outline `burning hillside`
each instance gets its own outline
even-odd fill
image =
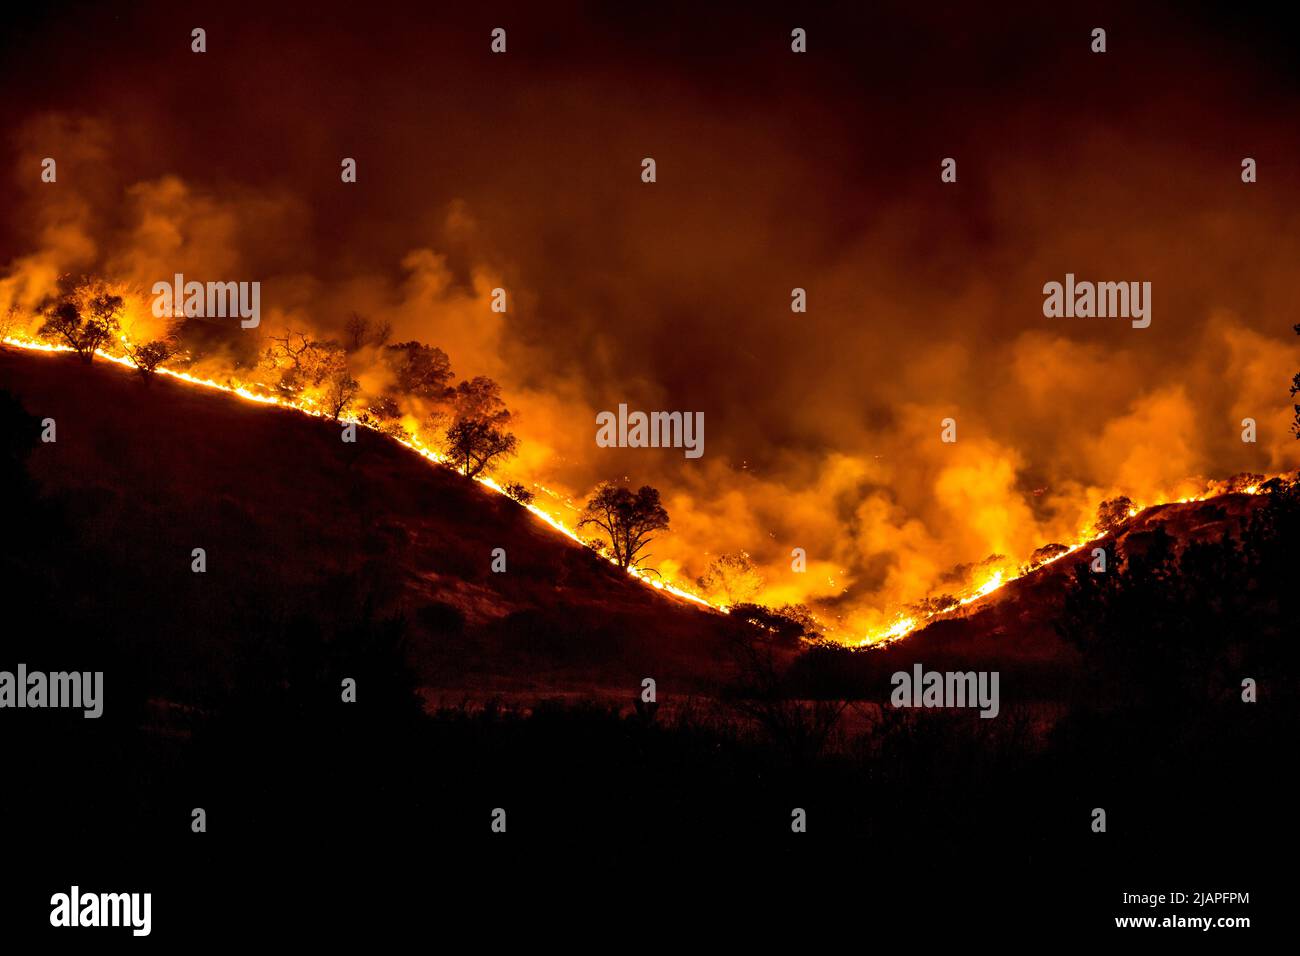
[[[892,623],[861,637],[816,621],[816,628],[828,637],[854,646],[879,645],[896,642],[938,621],[966,616],[967,609],[1032,574],[1039,582],[1050,577],[1044,570],[1102,541],[1109,534],[1094,523],[1080,531],[1072,545],[1055,544],[1040,548],[1018,567],[1000,555],[982,565],[987,577],[961,594],[930,599],[899,615]],[[371,432],[378,441],[390,440],[431,462],[453,468],[456,464],[403,428],[386,427],[369,415],[322,408],[321,393],[309,390],[294,396],[279,395],[264,384],[243,382],[231,371],[218,380],[183,371],[159,366],[147,370],[179,385],[228,393],[243,400],[361,427]],[[1183,505],[1229,496],[1254,496],[1267,492],[1278,481],[1248,474],[1226,481],[1209,483],[1200,494],[1184,496],[1174,503]],[[140,370],[141,362],[127,335],[121,334],[117,343],[107,342],[92,351],[92,356],[126,369]],[[713,604],[704,597],[632,567],[624,569],[633,577],[659,591],[696,604],[725,612],[727,604]],[[530,496],[520,504],[556,532],[585,547],[592,547],[562,515],[541,508]],[[1113,516],[1117,524],[1138,524],[1163,511],[1169,502],[1146,506],[1121,498],[1122,512]],[[26,335],[10,336],[3,343],[28,351],[69,355],[76,351],[69,346],[43,342]],[[497,494],[508,495],[503,483],[483,474],[473,476],[479,484]],[[558,499],[555,493],[540,487],[549,499]]]
[[[1058,564],[1069,566],[1081,559],[1097,562],[1096,548],[1105,553],[1107,542],[1126,539],[1134,530],[1145,528],[1154,522],[1171,522],[1182,528],[1186,523],[1186,516],[1211,515],[1222,519],[1225,506],[1240,514],[1242,498],[1248,501],[1285,488],[1300,479],[1300,475],[1284,475],[1267,478],[1261,475],[1243,474],[1227,480],[1209,482],[1201,494],[1182,497],[1175,501],[1140,505],[1126,498],[1118,502],[1123,509],[1081,530],[1074,544],[1049,544],[1036,549],[1026,562],[1013,571],[1007,566],[993,570],[984,582],[960,597],[947,596],[925,602],[909,614],[902,615],[893,625],[862,640],[860,644],[872,645],[887,644],[912,634],[938,620],[968,616],[970,607],[985,604],[984,598],[1006,599],[1006,591],[1018,592],[1017,582],[1032,576],[1036,583],[1056,579],[1052,572]],[[1209,525],[1202,523],[1177,536],[1191,540],[1203,534]],[[1099,512],[1115,511],[1115,502],[1102,504]],[[1186,507],[1208,503],[1210,508]],[[1104,553],[1100,569],[1104,571]]]
[[[1295,252],[1280,211],[1294,206],[1287,180],[1239,181],[1225,162],[1183,142],[1194,123],[1162,101],[1141,113],[1160,122],[1139,132],[1105,126],[1075,97],[1013,115],[1016,142],[1086,144],[1068,158],[1038,147],[936,190],[930,154],[905,170],[858,161],[843,124],[815,121],[826,151],[789,151],[762,95],[720,100],[712,81],[684,87],[656,104],[629,102],[619,86],[530,85],[534,99],[477,100],[428,83],[443,128],[398,136],[409,76],[392,89],[394,63],[423,62],[415,36],[387,30],[366,75],[393,95],[326,115],[295,101],[297,86],[243,82],[276,69],[245,47],[203,60],[235,98],[221,108],[238,121],[278,102],[274,141],[248,169],[213,171],[210,145],[154,94],[156,68],[189,89],[193,54],[118,64],[119,88],[138,90],[129,121],[116,98],[79,97],[84,113],[66,114],[33,94],[14,132],[14,166],[10,225],[0,230],[0,334],[23,348],[66,348],[166,377],[378,431],[517,499],[561,534],[599,549],[649,586],[718,610],[745,602],[785,611],[847,645],[889,642],[997,590],[1028,565],[1070,553],[1094,538],[1098,505],[1127,498],[1135,509],[1216,495],[1229,475],[1287,473],[1297,462],[1285,385],[1300,362],[1283,316]],[[708,424],[709,445],[687,453],[601,440],[601,419],[623,408],[680,408],[688,421]],[[1074,277],[1125,276],[1141,265],[1142,322],[1101,323],[1073,301]],[[654,491],[631,555],[586,510],[601,488]],[[1133,207],[1126,187],[1098,184],[1093,171],[1122,148],[1130,181],[1159,184],[1143,193],[1151,241],[1115,244],[1109,234]],[[1217,109],[1211,138],[1291,155],[1295,133],[1287,124]],[[476,135],[484,110],[504,109],[516,154],[548,157],[538,168],[502,170],[500,149]],[[973,110],[928,102],[920,112],[980,156]],[[342,142],[376,122],[374,158],[328,157],[306,143]],[[1104,80],[1120,103],[1165,75],[1145,62]],[[844,93],[815,71],[785,79],[833,114]],[[648,152],[651,128],[664,166],[685,174],[643,183],[625,163]],[[453,65],[475,90],[491,88],[498,67],[462,51]],[[574,58],[607,56],[603,41],[542,65],[569,77]],[[601,131],[589,143],[555,139],[552,122]],[[1067,276],[1065,309],[1045,309],[1041,291]],[[1205,261],[1202,249],[1239,249],[1240,262]],[[326,69],[298,79],[328,90],[340,79]],[[893,128],[912,129],[915,117],[888,107]],[[147,144],[131,132],[142,122],[158,132]],[[894,74],[911,76],[917,65],[903,57]]]
[[[1035,64],[1021,59],[985,86],[966,83],[976,46],[946,53],[943,81],[900,47],[852,61],[851,71],[881,69],[908,90],[964,88],[973,103],[923,93],[873,102],[875,120],[912,144],[906,154],[884,154],[841,118],[860,107],[846,90],[880,89],[879,76],[844,77],[810,53],[773,74],[765,50],[789,25],[696,24],[699,40],[734,51],[735,61],[688,57],[675,81],[642,96],[623,82],[580,83],[579,75],[641,74],[616,52],[628,36],[591,32],[527,44],[529,84],[506,81],[522,59],[452,43],[435,69],[426,49],[477,25],[408,30],[378,22],[360,54],[350,38],[286,27],[272,48],[218,24],[248,40],[199,56],[175,41],[174,12],[119,22],[106,12],[93,33],[150,53],[115,61],[111,90],[78,81],[81,64],[52,37],[44,61],[19,48],[0,65],[17,85],[0,230],[0,325],[26,343],[37,337],[70,277],[102,277],[124,300],[123,333],[104,349],[259,398],[372,422],[439,456],[448,454],[431,417],[456,411],[437,392],[465,384],[461,406],[500,400],[511,419],[456,434],[462,445],[513,450],[489,460],[479,475],[533,493],[538,510],[585,541],[599,532],[576,525],[601,482],[657,489],[671,525],[646,552],[645,578],[712,603],[803,607],[845,643],[905,634],[924,603],[966,599],[1013,577],[1040,546],[1079,544],[1100,503],[1126,496],[1141,506],[1205,495],[1208,478],[1289,472],[1297,463],[1287,385],[1299,364],[1289,316],[1297,183],[1281,175],[1241,181],[1241,158],[1204,145],[1234,143],[1253,158],[1295,155],[1296,130],[1273,108],[1243,113],[1222,76],[1170,91],[1163,58],[1216,63],[1275,91],[1270,65],[1216,40],[1211,51],[1183,35],[1150,60],[1112,51],[1102,73],[1053,26],[1051,63],[1072,62],[1045,106]],[[708,447],[697,460],[670,449],[599,444],[598,417],[622,407],[679,410],[707,423]],[[1066,277],[1132,279],[1152,292],[1143,326],[1076,313],[1044,314],[1043,286]],[[790,149],[790,117],[773,113],[768,80],[819,110],[798,112],[799,130],[823,148]],[[205,102],[218,127],[242,130],[241,159],[218,150],[182,103]],[[165,307],[194,311],[190,280],[202,285],[201,306],[172,355]],[[732,594],[714,563],[744,554],[755,586]],[[934,25],[902,8],[887,13],[896,36],[932,37]],[[644,23],[641,55],[658,64],[665,25]],[[337,63],[354,63],[375,93],[361,99]],[[953,183],[940,180],[939,161],[953,155],[963,171]],[[642,159],[658,160],[658,181],[640,181]],[[412,114],[439,116],[437,127],[411,129]],[[554,32],[524,17],[523,36]],[[1123,180],[1095,174],[1122,163]],[[939,438],[951,418],[957,440]]]
[[[111,361],[84,366],[67,353],[0,350],[0,386],[57,424],[56,440],[34,465],[45,496],[70,503],[80,537],[113,542],[114,562],[143,562],[146,552],[177,556],[152,585],[151,613],[189,634],[185,644],[221,672],[220,659],[241,636],[222,624],[217,608],[268,608],[289,616],[328,585],[384,614],[401,612],[408,620],[410,654],[426,687],[467,689],[549,687],[551,674],[563,672],[562,686],[638,681],[645,672],[707,682],[720,671],[722,617],[627,575],[575,541],[558,523],[496,491],[493,484],[469,481],[443,466],[428,467],[432,453],[366,429],[354,445],[339,441],[338,426],[311,412],[248,391],[177,375],[162,375],[148,388]],[[208,587],[196,586],[188,555],[201,546],[209,566]],[[257,633],[256,616],[243,623]]]
[[[1136,509],[1112,529],[1030,568],[971,600],[915,621],[904,654],[910,658],[935,660],[955,655],[967,660],[1033,660],[1056,663],[1073,660],[1072,651],[1062,643],[1056,629],[1073,578],[1080,567],[1088,572],[1098,561],[1093,549],[1100,549],[1111,574],[1118,553],[1140,552],[1153,535],[1169,535],[1180,552],[1191,543],[1220,541],[1240,535],[1258,509],[1267,504],[1269,492],[1285,486],[1280,479],[1267,488],[1251,486],[1235,491],[1224,490],[1195,499]]]
[[[485,922],[450,904],[470,933],[534,906],[547,927],[601,910],[584,883],[621,895],[643,917],[736,886],[763,928],[846,860],[915,861],[917,871],[867,881],[873,904],[906,934],[992,887],[958,928],[1136,926],[1150,912],[1239,928],[1279,886],[1246,848],[1286,846],[1295,829],[1288,772],[1300,702],[1300,334],[1294,311],[1300,189],[1295,38],[1270,7],[1021,4],[999,16],[976,4],[491,4],[283,4],[20,4],[0,32],[0,488],[5,546],[0,547],[0,749],[20,786],[0,786],[15,891],[0,893],[0,926],[91,940],[157,933],[172,952],[217,933],[337,938],[353,922],[374,951],[429,907],[409,862],[420,846],[496,913]],[[859,910],[825,905],[797,931],[809,935]],[[590,880],[555,867],[585,859]]]

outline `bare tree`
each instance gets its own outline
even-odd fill
[[[345,323],[345,349],[349,352],[356,352],[367,344],[370,336],[371,328],[371,323],[369,318],[353,311]]]
[[[327,410],[337,422],[347,410],[360,391],[360,386],[357,380],[352,378],[347,368],[343,367],[334,371],[325,382],[325,389],[323,399]]]
[[[284,392],[295,395],[306,388],[316,388],[346,369],[346,351],[336,343],[311,339],[310,334],[289,330],[283,336],[270,336],[271,346],[263,353],[262,366],[281,371],[279,387]]]
[[[301,369],[304,357],[315,345],[306,333],[289,330],[282,336],[270,336],[271,345],[267,350],[265,357],[266,363],[277,368],[288,367],[297,370]]]
[[[669,529],[669,516],[660,501],[660,491],[649,486],[643,486],[635,493],[624,487],[603,481],[595,490],[586,505],[578,526],[595,525],[608,536],[614,560],[623,568],[637,565],[650,556],[641,553],[652,539],[653,532]]]

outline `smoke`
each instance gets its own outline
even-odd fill
[[[161,6],[125,26],[98,20],[40,65],[21,53],[5,70],[5,88],[24,91],[10,140],[0,308],[34,309],[65,274],[99,274],[144,296],[153,282],[171,277],[262,282],[262,337],[295,328],[338,339],[353,312],[392,324],[394,342],[416,339],[447,351],[458,379],[487,374],[501,382],[523,445],[505,474],[550,490],[540,503],[570,520],[600,479],[658,486],[673,526],[650,546],[650,564],[678,584],[693,581],[718,554],[746,550],[761,568],[764,604],[808,602],[822,619],[861,634],[926,596],[959,592],[1046,542],[1075,540],[1106,496],[1148,502],[1200,492],[1207,478],[1296,467],[1288,384],[1300,361],[1291,327],[1298,181],[1282,167],[1297,151],[1294,78],[1257,49],[1262,33],[1235,40],[1197,22],[1167,35],[1159,15],[1115,14],[1106,59],[1088,54],[1086,29],[1033,16],[1020,23],[932,25],[894,9],[867,23],[850,6],[808,19],[816,58],[789,55],[783,20],[699,15],[680,59],[658,21],[588,20],[562,37],[526,11],[510,18],[511,53],[493,60],[476,22],[387,27],[285,15],[254,32],[229,13],[211,19],[209,54],[188,53],[188,25]],[[1095,281],[1152,281],[1153,325],[1140,331],[1124,320],[1043,318],[1042,285],[1070,273]],[[675,449],[597,448],[595,415],[625,402],[631,409],[705,412],[705,456],[692,462]],[[112,80],[67,108],[65,68],[101,31],[135,53],[114,65]],[[381,392],[392,373],[369,348],[352,356],[363,390]],[[1261,182],[1241,183],[1240,159],[1257,157]],[[958,159],[958,183],[939,182],[940,158]],[[39,181],[40,160],[58,158],[58,183]],[[659,182],[640,182],[642,157],[656,157]],[[792,288],[808,290],[808,313],[789,311]],[[358,182],[340,182],[342,158],[357,158]],[[1246,417],[1258,421],[1258,443],[1239,440]],[[505,315],[489,308],[495,287],[509,293]],[[956,420],[957,442],[939,440],[945,418]],[[29,46],[53,43],[54,27],[35,31]],[[943,49],[939,36],[969,36],[968,44]],[[792,569],[793,549],[806,552],[806,570]]]

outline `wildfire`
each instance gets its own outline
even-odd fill
[[[1062,551],[1018,573],[1009,573],[1004,569],[996,570],[982,583],[948,607],[930,612],[901,615],[888,625],[874,630],[859,639],[846,638],[843,643],[859,646],[883,645],[903,639],[933,620],[946,616],[983,598],[1033,571],[1069,556],[1105,536],[1088,527],[1080,531],[1075,542]],[[185,372],[159,367],[155,373],[194,386],[222,391],[248,401],[287,409],[316,418],[334,418],[307,396],[294,400],[260,391],[232,379],[224,383]],[[714,603],[700,595],[633,567],[625,569],[630,576],[656,590],[722,613],[729,613],[728,606]],[[351,414],[344,414],[337,419],[385,436],[409,449],[427,461],[448,467],[452,466],[446,457],[414,436],[400,437],[381,430]],[[596,550],[564,521],[533,503],[521,505],[557,532],[584,547]],[[1,340],[4,344],[31,351],[50,353],[69,353],[75,351],[69,347],[10,335]],[[128,369],[137,368],[129,357],[96,349],[95,356],[108,362]],[[506,495],[504,487],[491,477],[478,476],[474,480],[497,494]],[[1215,490],[1199,496],[1176,498],[1177,504],[1207,500],[1225,492]],[[1166,502],[1155,503],[1131,506],[1127,516],[1134,517],[1146,508]],[[1252,495],[1260,493],[1260,485],[1252,484],[1239,492]],[[534,487],[555,497],[555,493],[535,482]],[[601,554],[604,559],[616,564],[611,557]]]
[[[1059,553],[1044,559],[1019,573],[1009,575],[1003,570],[998,570],[976,589],[949,607],[928,613],[898,618],[890,626],[874,630],[855,643],[859,646],[883,645],[902,639],[935,619],[943,617],[1000,589],[1009,583],[1069,556],[1106,536],[1092,528],[1082,529],[1075,542]],[[1184,504],[1202,501],[1227,493],[1223,491],[1208,491],[1200,496],[1184,497],[1174,500],[1130,507],[1127,513],[1130,518],[1135,517],[1147,508],[1170,503]],[[1260,493],[1260,485],[1252,484],[1236,493],[1255,495]]]
[[[222,391],[248,401],[288,409],[317,418],[332,418],[309,398],[293,401],[256,391],[243,384],[228,384],[159,366],[155,373],[192,385]],[[337,419],[385,436],[409,449],[428,461],[450,467],[447,457],[417,439],[391,435],[363,422],[356,415],[344,414]],[[713,604],[704,598],[669,582],[655,578],[635,567],[625,569],[630,576],[654,589],[727,614],[727,608]],[[584,547],[591,547],[574,530],[557,517],[530,503],[523,505],[528,511],[554,529]],[[28,350],[49,353],[70,353],[75,351],[71,347],[10,336],[0,342]],[[126,356],[113,354],[103,350],[95,350],[96,357],[125,368],[135,369],[136,365]],[[504,488],[490,477],[478,476],[473,479],[497,494],[506,495]],[[612,563],[617,563],[605,555],[600,555]]]

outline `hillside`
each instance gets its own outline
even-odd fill
[[[121,367],[102,362],[86,367],[72,357],[0,350],[0,387],[18,396],[31,416],[56,419],[58,442],[40,445],[27,463],[43,494],[66,510],[70,533],[101,554],[107,570],[72,587],[70,606],[107,629],[129,628],[132,640],[164,669],[159,679],[182,699],[203,698],[205,688],[239,680],[240,661],[265,651],[258,645],[366,631],[387,620],[399,620],[404,656],[430,701],[478,697],[596,696],[629,702],[646,675],[677,691],[708,694],[735,676],[734,621],[648,587],[553,530],[513,502],[426,460],[383,436],[360,429],[356,445],[341,442],[337,424],[160,377],[147,384]],[[1086,548],[1020,578],[890,646],[838,663],[847,696],[879,697],[890,673],[912,665],[1018,669],[1052,696],[1079,659],[1055,632],[1068,580],[1092,548]],[[1153,529],[1162,528],[1180,543],[1220,538],[1238,528],[1265,499],[1260,496],[1226,495],[1212,500],[1150,507],[1125,524],[1118,537],[1124,549],[1137,549]],[[190,571],[191,551],[206,549],[207,572]],[[490,571],[494,548],[506,549],[507,572]],[[1098,540],[1113,555],[1113,538]]]
[[[1072,554],[1034,570],[958,611],[943,615],[905,639],[870,653],[853,671],[872,685],[884,680],[888,674],[918,662],[933,668],[1015,670],[1047,696],[1054,696],[1080,662],[1076,650],[1063,641],[1055,630],[1075,568],[1092,560],[1092,548],[1104,547],[1113,562],[1116,542],[1124,553],[1140,553],[1149,537],[1159,529],[1171,536],[1178,550],[1195,541],[1216,541],[1237,533],[1269,498],[1263,495],[1228,494],[1197,502],[1163,504],[1147,508],[1125,523],[1118,533],[1106,536]]]
[[[57,442],[39,445],[27,463],[46,497],[65,503],[72,528],[126,576],[103,607],[89,608],[107,627],[130,626],[146,644],[168,645],[177,665],[173,677],[221,671],[234,647],[266,627],[310,629],[358,612],[404,620],[406,654],[425,688],[448,690],[558,693],[602,690],[629,700],[645,676],[703,686],[723,670],[725,617],[655,591],[544,525],[517,504],[419,456],[378,434],[359,429],[357,444],[343,443],[336,424],[160,377],[147,384],[125,369],[98,361],[88,368],[67,355],[45,355],[0,350],[0,387],[18,396],[29,414],[57,422]],[[191,572],[191,551],[206,549],[207,573]],[[506,550],[506,573],[491,572],[492,549]],[[93,588],[68,599],[97,602]]]

